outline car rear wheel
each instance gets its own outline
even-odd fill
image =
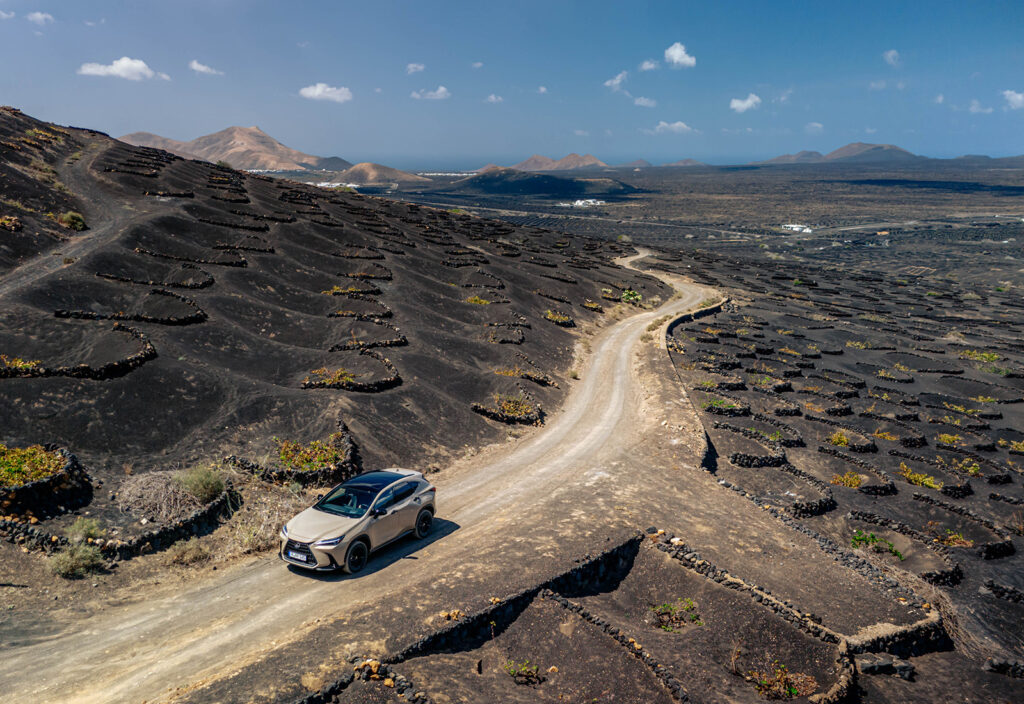
[[[422,509],[417,517],[415,532],[417,538],[422,539],[428,535],[432,527],[433,519],[433,512],[428,509]]]
[[[351,574],[357,573],[363,569],[368,561],[369,551],[365,542],[358,540],[351,544],[347,552],[344,567],[345,571]]]

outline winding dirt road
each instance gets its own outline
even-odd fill
[[[170,595],[121,606],[111,606],[83,620],[69,623],[62,632],[22,647],[5,650],[0,666],[0,700],[7,702],[150,702],[171,699],[176,693],[229,675],[273,648],[301,636],[313,615],[326,619],[384,602],[415,585],[428,585],[484,553],[499,551],[529,535],[529,525],[520,521],[524,506],[537,505],[553,495],[578,494],[581,501],[594,494],[595,467],[605,467],[636,441],[638,388],[631,368],[634,345],[654,318],[695,309],[708,290],[674,281],[680,296],[657,310],[634,315],[607,328],[593,339],[590,361],[568,395],[562,409],[529,437],[455,466],[439,475],[439,522],[434,538],[426,544],[403,543],[373,559],[367,570],[356,578],[329,577],[317,579],[290,571],[274,557],[217,572]],[[521,569],[514,563],[486,565],[496,572]],[[630,266],[642,253],[619,262]]]

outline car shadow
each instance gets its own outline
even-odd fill
[[[418,539],[411,534],[392,543],[372,554],[366,567],[359,574],[351,575],[339,570],[332,572],[316,572],[286,563],[288,570],[294,574],[318,581],[331,582],[360,578],[382,570],[402,559],[416,560],[414,553],[427,546],[451,535],[461,528],[460,524],[441,518],[434,518],[432,531],[426,538]]]

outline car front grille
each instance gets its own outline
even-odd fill
[[[316,564],[316,560],[312,553],[308,544],[299,542],[289,539],[286,544],[284,551],[284,556],[288,559],[294,561],[303,561],[309,564]],[[300,559],[291,553],[301,554],[303,557]]]

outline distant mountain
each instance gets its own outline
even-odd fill
[[[801,151],[795,154],[787,154],[779,156],[769,160],[755,163],[768,165],[771,164],[792,164],[819,163],[824,160],[824,155],[816,151]]]
[[[474,173],[483,173],[491,170],[504,168],[494,163],[489,163],[483,167],[476,169]]]
[[[557,160],[541,155],[535,155],[524,161],[510,167],[519,171],[562,171],[593,167],[607,167],[606,163],[589,154],[583,156],[573,153]]]
[[[921,157],[894,145],[882,144],[883,145],[858,142],[846,145],[824,156],[824,161],[865,162],[902,162],[923,159]]]
[[[570,197],[620,195],[635,192],[635,188],[619,181],[608,178],[576,178],[526,172],[510,168],[496,168],[453,182],[446,190],[462,193],[497,195],[535,195],[557,197]]]
[[[337,175],[338,180],[365,186],[388,186],[395,183],[402,185],[423,184],[430,183],[431,179],[382,165],[369,162],[364,162],[355,165],[348,169],[341,172]]]
[[[703,166],[707,165],[702,162],[693,159],[687,158],[675,162],[663,164],[663,166],[668,167],[686,167]]]
[[[633,161],[616,166],[619,168],[648,168],[653,165],[651,163],[643,159],[638,159]]]
[[[824,155],[816,151],[802,151],[795,154],[786,154],[766,161],[754,162],[761,165],[786,164],[808,164],[833,162],[852,163],[905,163],[920,160],[924,158],[894,145],[856,142],[844,146]]]
[[[159,148],[187,158],[196,158],[212,162],[225,161],[237,169],[279,171],[308,170],[340,170],[352,167],[351,163],[338,157],[325,158],[307,154],[287,147],[257,127],[230,127],[224,130],[186,142],[168,139],[148,132],[138,132],[120,137],[121,141],[138,146],[145,146]]]

